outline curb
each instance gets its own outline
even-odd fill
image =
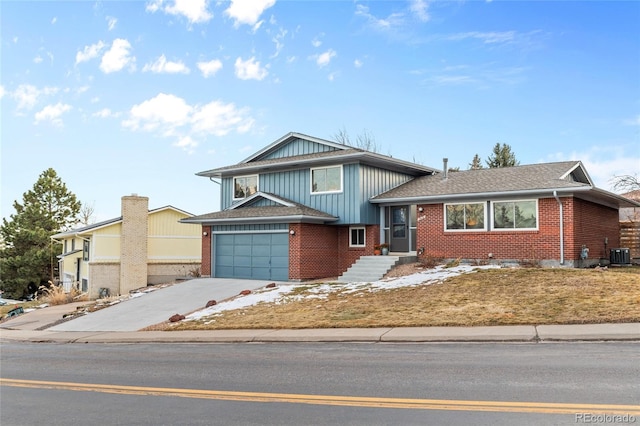
[[[0,329],[0,340],[5,341],[40,343],[283,343],[287,342],[294,343],[422,343],[450,342],[507,343],[511,342],[536,343],[551,342],[640,341],[640,323],[627,323],[623,324],[598,324],[476,327],[426,327],[315,329],[268,329],[212,330],[120,332],[96,332],[47,331],[4,329]]]

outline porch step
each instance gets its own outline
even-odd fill
[[[339,282],[371,282],[380,280],[388,271],[398,264],[400,260],[400,256],[386,255],[388,256],[362,256],[346,271],[338,279]]]

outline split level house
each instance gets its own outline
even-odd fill
[[[289,133],[237,164],[196,173],[220,184],[221,211],[187,218],[181,222],[202,225],[202,273],[208,276],[292,281],[339,276],[362,256],[373,255],[375,246],[385,242],[393,254],[469,260],[510,262],[535,261],[541,264],[576,266],[581,262],[607,257],[607,250],[619,245],[618,209],[623,206],[636,206],[640,204],[595,187],[581,161],[573,161],[458,172],[437,169],[298,133]]]
[[[197,225],[179,223],[180,220],[192,217],[189,213],[171,206],[148,210],[148,197],[134,195],[122,197],[121,203],[122,216],[53,235],[52,239],[62,244],[62,253],[58,256],[59,262],[60,279],[66,291],[70,291],[72,287],[89,294],[90,299],[102,296],[126,294],[130,291],[152,284],[158,284],[172,281],[179,277],[183,277],[199,273],[201,262],[201,228]]]

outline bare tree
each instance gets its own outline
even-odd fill
[[[333,135],[333,139],[337,142],[341,144],[350,146],[372,152],[378,153],[380,150],[380,148],[376,142],[374,136],[371,132],[366,129],[364,129],[362,133],[357,135],[355,140],[352,144],[349,134],[345,127],[339,129],[338,132]]]
[[[85,226],[95,222],[93,216],[95,212],[95,207],[94,202],[90,203],[82,203],[81,205],[79,215],[78,213],[80,223]]]
[[[614,190],[622,192],[630,192],[636,190],[640,190],[640,181],[637,174],[633,175],[626,175],[614,176],[610,181]]]

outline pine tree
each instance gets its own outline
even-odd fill
[[[507,144],[502,144],[498,143],[494,146],[492,155],[490,155],[486,161],[487,165],[491,168],[509,167],[516,166],[520,164],[516,159],[515,154],[511,151],[511,147]]]
[[[480,156],[477,154],[476,153],[472,161],[469,165],[469,169],[472,170],[482,169],[483,167]]]
[[[56,256],[60,251],[60,245],[53,242],[50,237],[56,233],[65,230],[78,223],[77,216],[81,207],[74,194],[70,192],[54,170],[50,168],[41,173],[32,189],[23,194],[23,204],[14,201],[15,214],[10,215],[10,220],[3,218],[0,233],[4,246],[0,252],[0,266],[2,273],[0,280],[0,288],[13,298],[20,298],[36,291],[39,286],[53,280],[54,270],[57,261]]]

